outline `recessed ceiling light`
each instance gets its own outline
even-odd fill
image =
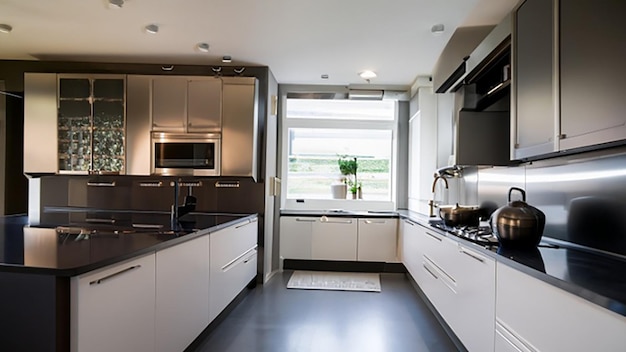
[[[444,25],[442,24],[436,24],[431,27],[431,33],[434,35],[439,35],[443,33],[445,29]]]
[[[327,74],[322,74],[321,77],[321,79],[329,79],[329,75]]]
[[[156,24],[149,24],[144,27],[145,31],[150,34],[154,34],[158,33],[159,29],[159,26]]]
[[[12,30],[12,26],[11,26],[7,24],[0,24],[0,32],[3,33],[10,33]]]
[[[209,44],[207,43],[202,42],[197,44],[197,49],[202,52],[208,52],[209,50]]]
[[[360,71],[359,76],[362,78],[367,80],[370,79],[377,77],[377,74],[374,72],[370,70],[366,70],[361,72]]]
[[[231,63],[232,61],[232,57],[228,55],[224,56],[223,55],[222,62],[225,63]]]
[[[109,8],[114,9],[121,9],[124,4],[124,0],[109,0]]]

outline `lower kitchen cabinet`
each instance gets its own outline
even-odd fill
[[[509,351],[623,351],[626,344],[626,318],[563,290],[523,273],[504,264],[497,263],[496,336],[496,352]]]
[[[401,225],[403,241],[403,261],[410,274],[438,312],[466,348],[470,351],[493,351],[494,347],[495,292],[495,261],[464,245],[408,220],[403,220]]]
[[[155,255],[151,254],[71,278],[71,351],[107,352],[116,351],[151,352],[155,350]]]
[[[182,351],[209,325],[209,236],[203,236],[199,238],[156,252],[156,351],[168,352],[173,351]]]
[[[397,253],[397,219],[393,218],[358,218],[357,256],[357,261],[394,262],[398,262]]]
[[[399,243],[397,239],[398,223],[396,218],[358,218],[321,216],[323,217],[289,216],[281,216],[280,221],[280,259],[318,260],[364,261],[379,262],[396,262],[400,261],[398,254]]]
[[[400,248],[402,261],[409,273],[418,284],[421,283],[419,277],[422,271],[422,259],[423,253],[418,243],[418,241],[420,234],[420,226],[417,224],[407,219],[402,219],[400,225],[399,230]]]
[[[212,322],[226,307],[246,286],[257,275],[257,245],[258,223],[257,218],[214,232],[209,236],[210,262],[209,307],[209,318]]]
[[[313,224],[317,222],[319,218],[317,217],[288,217],[284,216],[280,218],[280,255],[281,259],[312,259],[311,248],[311,241],[313,228]]]
[[[352,218],[334,217],[323,217],[313,225],[311,240],[311,253],[313,259],[324,260],[332,260],[357,261],[357,219]]]

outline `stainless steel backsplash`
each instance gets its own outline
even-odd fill
[[[626,148],[613,149],[533,162],[513,167],[479,169],[475,185],[479,204],[499,207],[507,203],[507,194],[510,187],[516,186],[526,190],[527,202],[543,211],[546,216],[545,236],[559,239],[610,252],[626,255]],[[520,195],[514,192],[513,199],[519,199]],[[474,180],[473,176],[469,175],[463,178]]]

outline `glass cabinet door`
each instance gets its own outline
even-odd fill
[[[59,135],[59,172],[64,173],[107,172],[120,173],[124,172],[125,150],[125,79],[121,77],[104,77],[94,75],[76,78],[59,77],[58,127]]]

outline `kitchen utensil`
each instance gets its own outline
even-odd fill
[[[532,248],[538,245],[542,236],[545,224],[545,216],[542,211],[526,203],[526,193],[523,189],[515,187],[510,187],[508,194],[508,204],[497,209],[492,215],[489,222],[493,232],[497,237],[501,246],[511,248]],[[511,201],[511,196],[513,191],[521,192],[522,200]]]
[[[478,206],[461,206],[457,203],[456,205],[452,206],[439,206],[439,215],[446,225],[454,227],[457,226],[479,226],[479,215],[480,215]]]

